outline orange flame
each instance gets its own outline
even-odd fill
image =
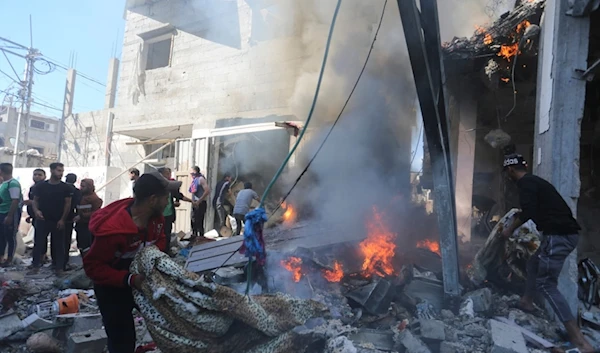
[[[396,246],[393,242],[397,236],[389,230],[383,221],[382,216],[374,206],[373,211],[373,219],[367,222],[367,229],[368,233],[367,238],[358,245],[364,257],[362,268],[365,276],[378,275],[380,276],[393,275],[395,271],[392,264],[392,260],[395,254],[395,250]]]
[[[493,36],[492,38],[491,34],[487,33],[486,34],[484,38],[484,43],[485,45],[489,45],[492,44],[493,40]]]
[[[503,57],[508,61],[510,62],[512,57],[513,57],[519,53],[520,53],[519,49],[519,45],[520,44],[516,43],[512,45],[502,45],[497,55]]]
[[[501,78],[501,79],[503,82],[507,83],[511,80],[508,78]]]
[[[426,249],[439,255],[441,255],[439,242],[438,242],[431,240],[427,239],[418,242],[417,245],[418,248]]]
[[[476,29],[475,33],[477,34],[481,34],[486,33],[486,32],[485,28],[481,26],[475,25],[475,29]]]
[[[302,260],[302,259],[295,257],[291,257],[286,260],[281,260],[281,265],[287,270],[292,273],[292,277],[294,282],[299,282],[302,276],[301,270]]]
[[[323,276],[327,281],[332,282],[340,282],[343,277],[344,277],[344,274],[342,266],[339,262],[335,261],[334,263],[333,270],[324,270],[323,272]]]
[[[283,215],[283,217],[284,223],[289,224],[294,223],[296,218],[296,212],[293,206],[289,205],[286,205],[282,204],[282,205],[286,210]]]
[[[528,20],[524,20],[524,21],[518,24],[516,28],[517,33],[520,33],[525,31],[531,24]]]

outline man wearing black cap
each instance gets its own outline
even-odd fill
[[[134,275],[129,272],[129,267],[136,253],[145,246],[155,245],[162,251],[166,250],[167,242],[164,230],[164,219],[163,212],[168,203],[170,192],[176,192],[182,184],[178,181],[169,181],[158,172],[142,174],[134,185],[134,197],[117,201],[92,214],[89,224],[89,229],[95,238],[88,253],[83,258],[84,268],[87,275],[94,283],[95,294],[108,338],[108,352],[113,353],[133,353],[135,349],[136,337],[132,311],[134,304],[131,288],[139,289],[145,278],[141,275]]]
[[[573,217],[570,208],[552,184],[537,176],[527,173],[527,164],[520,154],[510,154],[505,157],[503,166],[506,174],[512,181],[516,182],[519,192],[521,211],[511,226],[503,230],[504,237],[510,237],[519,226],[531,219],[536,225],[538,230],[543,235],[540,246],[527,263],[527,273],[526,290],[520,302],[520,308],[525,311],[534,311],[533,303],[537,292],[541,292],[567,330],[570,340],[582,352],[594,352],[593,348],[586,340],[581,332],[566,300],[557,288],[558,278],[567,257],[577,246],[580,227]]]

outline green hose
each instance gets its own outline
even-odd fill
[[[314,112],[320,89],[325,67],[327,62],[331,41],[337,17],[342,0],[338,0],[334,13],[328,36],[323,60],[317,84],[315,93],[308,116],[303,128],[294,145],[278,170],[268,185],[264,193],[263,193],[259,207],[262,208],[269,193],[275,183],[280,176],[287,164],[297,148],[306,131],[311,120]]]

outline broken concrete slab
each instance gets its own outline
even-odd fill
[[[362,328],[358,332],[351,334],[348,338],[357,346],[367,344],[372,344],[374,348],[380,350],[389,351],[393,350],[394,344],[393,336],[395,336],[391,330],[387,331],[378,330]]]
[[[432,353],[426,344],[417,337],[413,335],[411,331],[407,329],[399,330],[393,327],[395,347],[394,345],[395,350],[401,351],[404,350],[408,353]]]
[[[364,308],[370,313],[376,315],[383,314],[387,312],[391,303],[393,295],[393,291],[391,290],[393,287],[389,281],[382,279],[374,281],[366,286],[357,289],[348,293],[346,297]]]
[[[52,334],[53,338],[57,339],[63,342],[67,341],[71,334],[88,331],[96,329],[101,329],[103,325],[101,314],[79,314],[59,315],[56,319],[56,323],[62,326],[54,329]]]
[[[48,330],[49,331],[53,329],[55,325],[51,321],[41,318],[36,314],[34,313],[25,318],[22,322],[23,326],[37,332]]]
[[[24,325],[16,313],[12,311],[0,316],[0,340],[4,339],[17,332],[23,329]]]
[[[556,346],[553,343],[535,334],[529,330],[520,326],[514,322],[502,317],[495,317],[495,319],[506,324],[514,327],[521,331],[526,341],[531,344],[541,349],[550,349]]]
[[[443,307],[444,296],[443,281],[435,280],[425,278],[415,278],[405,286],[404,294],[412,298],[425,300],[431,304],[437,312]]]
[[[446,339],[445,334],[445,326],[443,322],[438,320],[434,320],[420,320],[420,326],[421,336],[424,340],[433,341],[443,341]]]
[[[474,312],[486,312],[490,310],[492,303],[492,291],[488,288],[482,288],[475,291],[466,294],[462,298],[470,298],[473,302],[473,308]]]
[[[107,337],[104,329],[97,329],[88,331],[71,334],[68,341],[67,346],[67,353],[89,353],[102,352],[106,346],[107,342]]]
[[[525,340],[521,331],[514,327],[493,319],[489,321],[490,325],[492,345],[491,353],[527,353],[529,352],[526,345]]]

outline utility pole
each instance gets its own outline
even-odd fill
[[[59,125],[59,132],[58,136],[59,140],[57,146],[57,161],[60,162],[61,160],[63,141],[64,143],[64,132],[66,120],[72,113],[74,98],[74,92],[76,76],[76,71],[72,68],[68,70],[67,75],[63,108],[61,122]]]
[[[19,93],[19,95],[22,101],[17,121],[13,160],[12,164],[16,169],[18,166],[19,145],[21,140],[21,129],[24,117],[25,123],[29,122],[30,109],[31,109],[33,77],[34,71],[34,65],[37,51],[29,47],[27,56],[25,58],[26,62],[24,80],[21,85],[22,87]]]

